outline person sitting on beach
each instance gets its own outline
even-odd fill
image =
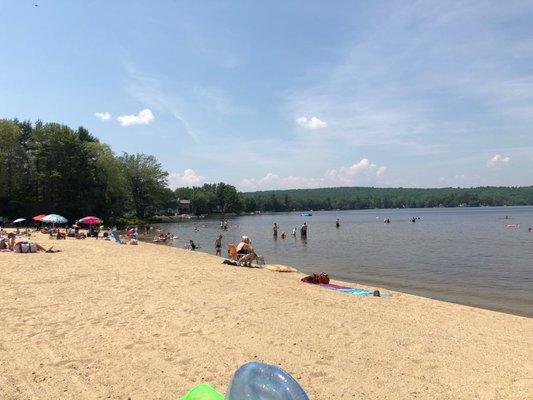
[[[256,259],[257,257],[256,253],[255,253],[250,240],[248,236],[242,236],[241,242],[239,244],[236,249],[237,251],[237,256],[238,256],[237,260],[240,265],[247,266],[251,266],[252,261]]]
[[[223,235],[219,235],[217,239],[216,239],[214,243],[215,245],[215,255],[217,256],[221,256],[222,242]]]

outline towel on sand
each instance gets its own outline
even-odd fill
[[[373,296],[374,294],[373,292],[363,289],[354,288],[346,286],[331,284],[320,284],[318,285],[327,289],[343,292],[360,296]]]

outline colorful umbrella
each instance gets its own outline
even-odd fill
[[[24,218],[19,218],[13,221],[14,224],[25,221],[27,220]]]
[[[88,216],[79,220],[79,224],[80,223],[88,225],[98,225],[102,223],[103,221],[99,218],[95,216]]]
[[[41,221],[43,217],[44,218],[47,215],[45,214],[40,214],[32,218],[35,221]]]
[[[47,215],[41,219],[41,222],[46,222],[56,224],[56,223],[59,224],[67,223],[68,221],[67,219],[62,216],[55,214],[50,214],[48,215]]]

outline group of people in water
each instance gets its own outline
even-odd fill
[[[305,221],[300,228],[300,235],[303,239],[307,238],[308,225]],[[275,221],[272,228],[273,232],[273,236],[276,240],[278,236],[279,227],[277,223]],[[293,226],[292,231],[292,236],[296,238],[297,232],[297,228]],[[281,239],[285,239],[287,235],[285,231],[281,231]]]

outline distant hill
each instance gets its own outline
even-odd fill
[[[247,211],[253,210],[268,211],[312,210],[388,208],[409,208],[475,206],[500,206],[533,205],[533,186],[526,186],[522,187],[487,187],[465,188],[385,188],[363,187],[342,187],[311,189],[274,190],[243,193],[244,207]]]

